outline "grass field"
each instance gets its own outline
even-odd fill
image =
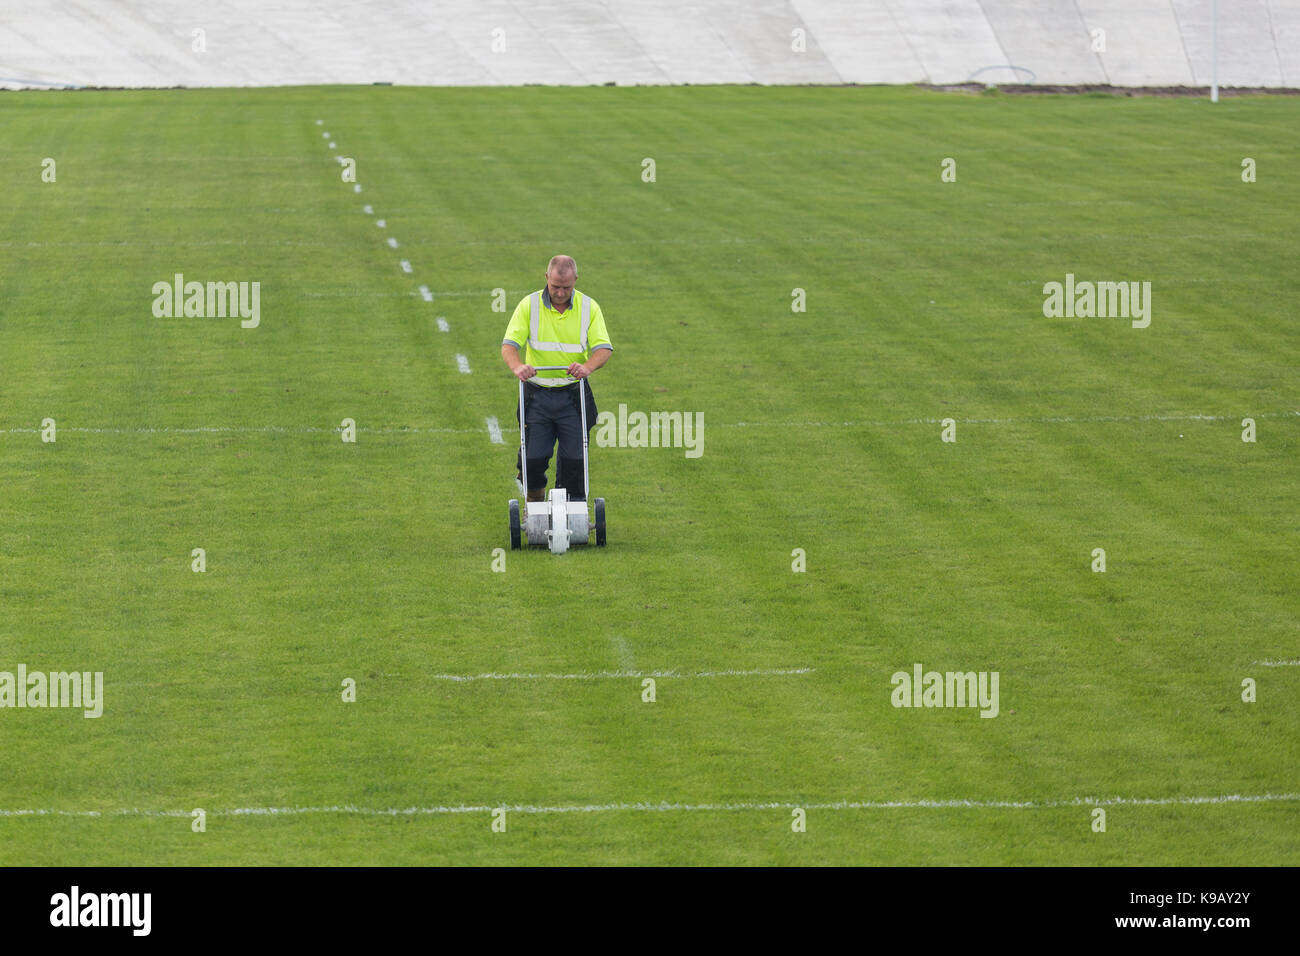
[[[1300,100],[974,96],[879,88],[313,89],[2,93],[0,112],[0,671],[103,671],[104,713],[0,707],[0,864],[1300,864],[1300,666],[1300,649],[1299,479]],[[558,251],[578,259],[578,287],[602,304],[616,353],[592,381],[600,407],[703,413],[703,455],[676,448],[595,448],[591,491],[609,500],[610,546],[602,550],[510,552],[496,573],[513,484],[514,386],[498,355],[508,315],[492,308],[499,287],[511,311]],[[261,282],[259,327],[231,318],[155,318],[153,283],[185,280]],[[1152,319],[1043,317],[1043,285],[1077,279],[1151,282]],[[999,673],[1000,710],[892,707],[892,674],[925,670]],[[336,155],[355,159],[360,194],[343,181]],[[655,702],[643,702],[643,675],[658,676]],[[489,441],[487,417],[500,419],[505,444]]]

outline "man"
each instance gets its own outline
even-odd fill
[[[612,350],[599,304],[574,288],[577,276],[576,262],[569,256],[557,255],[548,263],[545,288],[526,296],[517,306],[506,330],[501,351],[506,365],[524,385],[528,484],[527,501],[544,501],[547,482],[546,470],[558,436],[559,446],[555,485],[566,489],[569,499],[587,500],[583,477],[581,411],[578,404],[578,379],[586,379],[609,360]],[[597,412],[589,381],[585,387],[588,431],[595,425]],[[537,372],[534,366],[567,366],[566,371]]]

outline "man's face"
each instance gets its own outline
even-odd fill
[[[548,292],[553,306],[558,310],[566,308],[570,300],[575,281],[575,277],[572,272],[557,272],[553,271],[547,273],[547,280]]]

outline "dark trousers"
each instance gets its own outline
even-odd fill
[[[528,458],[528,491],[545,490],[547,483],[546,471],[558,439],[559,450],[555,486],[565,488],[571,499],[586,500],[586,489],[583,483],[582,432],[578,385],[550,388],[524,383],[524,411],[526,418],[526,451]],[[596,424],[597,410],[589,379],[585,386],[587,425],[588,432]]]

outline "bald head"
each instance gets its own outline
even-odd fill
[[[576,263],[570,256],[558,255],[552,258],[548,265],[546,276],[547,288],[552,307],[562,312],[570,306],[577,274]]]
[[[547,277],[563,278],[567,277],[576,278],[577,274],[576,262],[572,257],[565,255],[556,255],[548,262]]]

